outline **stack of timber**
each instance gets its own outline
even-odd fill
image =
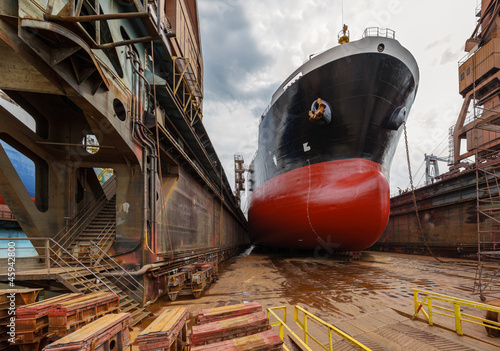
[[[0,289],[0,350],[4,350],[10,347],[9,339],[10,337],[9,333],[13,325],[14,329],[17,329],[17,321],[12,324],[10,318],[14,316],[13,314],[16,308],[35,302],[41,289],[37,288],[38,289],[21,289],[17,290],[11,289]],[[16,335],[18,330],[16,330],[12,335]],[[11,312],[9,314],[9,307]]]
[[[191,348],[191,351],[258,351],[276,351],[283,350],[283,342],[274,330],[271,329],[260,333],[225,341]]]
[[[269,321],[264,312],[257,312],[249,314],[199,325],[192,327],[191,342],[192,346],[197,346],[231,339],[242,336],[253,334],[270,329]]]
[[[17,308],[16,313],[16,335],[15,344],[19,345],[20,351],[36,350],[47,341],[49,332],[49,312],[51,307],[60,303],[78,298],[84,296],[82,293],[68,293]]]
[[[245,303],[208,309],[204,309],[199,312],[197,319],[197,324],[203,324],[207,323],[221,320],[240,316],[256,312],[262,311],[262,305],[256,302],[248,302],[250,303]]]
[[[63,337],[76,330],[92,322],[98,318],[107,314],[119,312],[119,296],[110,292],[95,292],[72,300],[61,302],[54,306],[49,311],[49,337]]]
[[[202,310],[197,317],[197,325],[193,326],[190,338],[193,351],[210,351],[223,350],[246,351],[269,350],[282,350],[282,341],[275,331],[271,329],[270,323],[264,312],[262,312],[262,306],[258,303],[253,302]]]
[[[58,340],[44,348],[44,351],[54,350],[65,351],[98,351],[125,350],[130,344],[129,326],[131,322],[131,317],[130,313],[119,313],[106,315],[83,327],[78,332],[72,333]]]
[[[139,334],[136,340],[138,341],[140,351],[178,351],[183,350],[187,340],[187,325],[188,309],[183,307],[166,309],[158,318],[157,318],[143,331]]]

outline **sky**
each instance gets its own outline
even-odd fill
[[[349,26],[351,41],[360,39],[366,27],[390,28],[396,32],[396,39],[414,55],[420,70],[420,86],[407,123],[411,165],[415,185],[424,181],[424,153],[447,157],[449,128],[455,124],[463,101],[458,92],[458,61],[465,56],[464,45],[476,26],[475,10],[479,0],[285,0],[198,0],[204,67],[204,123],[234,190],[234,154],[241,154],[248,165],[257,148],[258,120],[269,103],[274,92],[282,82],[312,54],[323,51],[337,45],[337,35],[344,23]],[[391,194],[410,187],[404,140],[402,135],[393,161],[390,178]],[[440,172],[448,170],[446,163],[439,163]]]

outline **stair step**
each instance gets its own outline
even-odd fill
[[[136,310],[136,309],[141,306],[138,303],[134,305],[124,305],[127,307],[122,307],[122,304],[120,300],[120,312],[125,313],[127,312]]]
[[[132,321],[131,326],[134,326],[139,323],[146,318],[152,314],[152,313],[145,309],[142,309],[142,312],[141,310],[137,310],[141,312],[131,314],[133,315],[132,316]]]

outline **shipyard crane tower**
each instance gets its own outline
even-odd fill
[[[469,157],[474,157],[476,170],[478,253],[478,266],[474,287],[474,292],[479,293],[483,300],[488,293],[500,290],[499,282],[500,266],[500,90],[500,62],[498,51],[500,44],[500,0],[483,0],[480,7],[476,10],[477,24],[471,36],[465,43],[466,56],[459,62],[459,91],[464,99],[463,105],[456,124],[453,130],[453,160],[455,164]],[[497,267],[493,272],[484,268],[486,260]],[[461,141],[466,141],[466,152],[461,153]]]

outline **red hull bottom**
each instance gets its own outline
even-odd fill
[[[278,176],[259,186],[252,194],[249,214],[250,234],[254,244],[272,247],[334,250],[339,251],[357,251],[365,249],[374,244],[384,231],[388,221],[390,209],[390,193],[388,181],[383,173],[384,169],[377,163],[363,159],[350,159],[320,163],[294,170]]]

